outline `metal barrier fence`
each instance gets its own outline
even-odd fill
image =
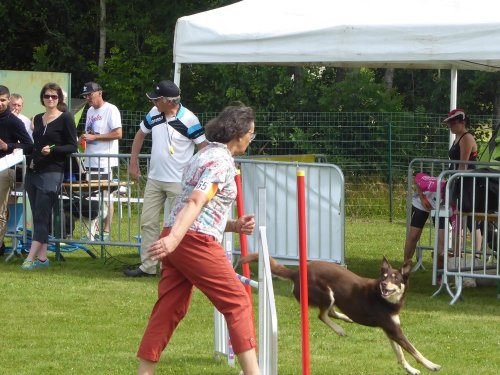
[[[445,288],[452,298],[451,304],[455,303],[460,297],[466,278],[473,281],[480,280],[493,280],[498,282],[498,295],[500,299],[500,264],[498,260],[500,245],[500,238],[498,234],[498,225],[500,217],[500,201],[498,193],[498,187],[500,183],[500,171],[489,173],[477,171],[452,173],[448,171],[441,172],[438,181],[448,178],[445,191],[444,206],[436,210],[436,215],[440,216],[440,210],[444,211],[445,227],[454,219],[456,223],[451,245],[449,236],[444,238],[444,248],[452,250],[444,253],[444,262],[441,285],[434,295],[438,294]],[[455,290],[450,286],[449,277],[455,277]],[[435,265],[433,269],[433,280],[437,278],[438,269]],[[474,234],[477,230],[481,232],[480,240],[476,241]],[[453,200],[457,190],[460,192],[457,203]],[[435,247],[433,258],[437,259],[437,247]],[[467,241],[467,231],[471,232],[471,239]]]
[[[139,248],[140,244],[142,201],[146,178],[132,181],[128,172],[129,154],[110,155],[106,154],[73,154],[70,169],[62,186],[58,207],[53,212],[50,250],[60,253],[82,250],[93,256],[105,257],[111,246]],[[310,250],[310,259],[322,259],[344,264],[345,211],[344,206],[344,177],[341,170],[336,165],[317,163],[299,163],[277,162],[239,158],[237,162],[241,165],[245,208],[248,213],[257,212],[257,191],[264,186],[268,194],[267,213],[268,240],[272,256],[290,263],[296,263],[298,259],[297,223],[296,170],[298,166],[305,171],[307,191],[308,246]],[[80,160],[85,157],[105,159],[104,165],[111,165],[111,160],[118,158],[119,166],[113,169],[112,177],[103,172],[82,173]],[[29,219],[26,211],[22,225],[8,235],[19,240],[15,246],[19,252],[30,248]],[[149,155],[139,155],[142,175],[146,177],[149,167]],[[259,245],[257,236],[249,236],[249,251],[256,251]],[[113,214],[109,237],[104,231],[106,217]]]
[[[265,188],[267,196],[266,213],[266,220],[268,231],[268,240],[271,256],[289,263],[297,263],[299,258],[296,172],[298,168],[305,170],[308,244],[309,259],[331,260],[344,265],[345,212],[344,203],[344,175],[338,166],[330,164],[314,163],[300,163],[278,162],[237,158],[236,162],[241,165],[241,171],[245,212],[250,213],[257,212],[258,194],[259,188]],[[256,251],[259,245],[257,236],[249,236],[248,241],[249,252]],[[256,225],[259,226],[259,222],[264,217],[256,217]]]
[[[143,178],[132,181],[127,170],[130,154],[109,155],[105,154],[95,154],[91,157],[106,159],[109,165],[111,158],[119,158],[119,166],[112,168],[112,176],[104,172],[83,173],[80,168],[81,160],[84,156],[88,158],[85,154],[72,154],[69,171],[65,176],[58,202],[51,218],[51,231],[49,239],[49,250],[54,251],[58,257],[62,254],[80,250],[87,252],[91,257],[106,257],[111,247],[130,247],[136,249],[140,247],[141,224],[140,220],[143,196],[149,162],[149,155],[139,155]],[[10,227],[6,236],[12,238],[12,252],[7,260],[16,254],[29,251],[31,244],[31,226],[29,201],[26,197],[25,191],[21,189],[13,194],[17,196],[16,202],[9,205],[9,209],[13,214],[9,220],[16,224]],[[104,235],[104,219],[113,213],[109,236]],[[101,253],[96,255],[96,249]]]
[[[422,254],[424,250],[433,250],[433,286],[441,279],[441,285],[434,295],[446,290],[452,298],[451,304],[455,303],[460,296],[464,285],[472,286],[481,282],[486,284],[497,281],[500,289],[500,267],[498,260],[500,241],[498,234],[498,224],[500,217],[500,198],[498,191],[500,180],[499,163],[465,162],[476,169],[465,171],[451,170],[450,165],[465,163],[434,159],[415,159],[408,167],[407,228],[409,228],[411,217],[411,208],[414,192],[412,180],[416,172],[424,172],[437,178],[435,182],[438,187],[443,185],[445,189],[436,188],[436,202],[440,202],[431,213],[435,220],[434,224],[428,222],[426,234],[422,236],[416,250],[417,262],[414,271],[422,266]],[[439,237],[439,220],[444,220],[445,233],[440,243]],[[449,277],[455,277],[455,290],[450,286]],[[438,260],[441,253],[443,257],[442,263]],[[439,249],[441,242],[444,250]]]

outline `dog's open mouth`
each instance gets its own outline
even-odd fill
[[[382,285],[380,285],[380,288],[382,296],[386,298],[390,296],[396,292],[396,291],[395,287],[394,289],[387,288],[386,286]]]

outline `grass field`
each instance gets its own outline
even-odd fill
[[[93,260],[83,252],[67,254],[64,262],[53,262],[50,268],[27,272],[20,269],[21,259],[15,259],[8,263],[0,262],[1,313],[0,318],[0,374],[134,374],[137,368],[136,350],[155,299],[157,279],[125,279],[121,273],[124,265],[139,263],[139,258],[135,249],[108,248],[109,258]],[[405,333],[425,357],[442,366],[442,374],[497,374],[500,367],[500,301],[496,297],[496,287],[484,287],[464,290],[462,300],[450,307],[450,297],[446,294],[430,298],[435,289],[431,284],[430,257],[428,252],[425,264],[427,269],[413,274],[405,308],[401,317]],[[340,322],[347,332],[347,337],[338,337],[316,318],[317,310],[310,309],[310,332],[311,374],[368,375],[405,374],[398,364],[388,342],[381,330]],[[175,333],[158,366],[157,374],[239,374],[239,368],[232,368],[213,359],[213,307],[200,292],[196,291],[188,314]],[[351,270],[368,277],[377,277],[382,255],[386,255],[393,265],[400,265],[405,232],[404,223],[391,224],[383,220],[357,220],[346,222],[346,263]],[[274,286],[276,296],[279,330],[279,374],[301,374],[300,308],[290,292],[291,283],[275,279]],[[430,372],[407,356],[410,363],[425,374]]]

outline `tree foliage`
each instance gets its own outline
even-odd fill
[[[5,20],[0,52],[2,56],[2,69],[71,72],[73,93],[78,93],[83,82],[91,80],[99,81],[108,94],[108,99],[124,110],[145,111],[151,106],[143,95],[156,81],[173,78],[172,52],[175,23],[179,17],[215,8],[235,2],[234,0],[197,0],[178,2],[136,0],[132,2],[117,0],[106,0],[106,26],[107,44],[103,69],[98,69],[100,1],[34,0],[30,2],[0,2],[0,17]],[[374,111],[387,112],[396,111],[446,113],[449,108],[450,71],[395,69],[392,89],[385,88],[383,69],[342,69],[309,66],[297,67],[218,64],[214,65],[184,65],[182,69],[182,98],[195,112],[216,112],[228,103],[238,100],[253,106],[259,112],[365,112]],[[490,114],[498,109],[495,100],[499,96],[500,74],[469,71],[459,73],[459,105],[472,114]],[[299,134],[307,138],[312,134]]]

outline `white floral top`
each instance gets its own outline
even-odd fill
[[[182,182],[182,192],[177,198],[173,208],[165,221],[165,227],[172,227],[178,214],[197,185],[202,184],[206,184],[210,186],[216,183],[217,189],[214,196],[203,208],[200,214],[190,228],[190,230],[214,236],[221,243],[226,225],[228,214],[232,204],[236,198],[237,192],[236,184],[234,180],[236,171],[233,157],[225,144],[214,142],[209,142],[207,146],[194,155],[183,173]]]

